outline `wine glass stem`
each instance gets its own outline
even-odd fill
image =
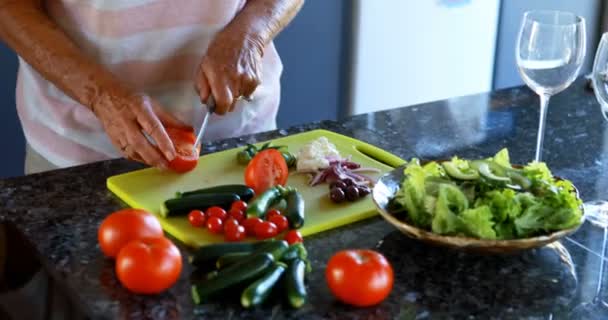
[[[594,303],[599,303],[602,298],[603,279],[604,273],[604,267],[606,255],[606,244],[608,236],[608,228],[604,226],[603,230],[604,232],[603,236],[602,249],[598,279],[595,298],[594,299]]]
[[[540,162],[542,159],[541,155],[543,146],[546,117],[548,104],[550,99],[550,95],[544,94],[540,94],[540,115],[538,132],[537,139],[537,145],[536,150],[535,161]]]

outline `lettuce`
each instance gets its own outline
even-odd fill
[[[432,221],[432,231],[439,234],[453,234],[459,231],[459,225],[458,214],[468,209],[468,201],[465,195],[460,190],[458,187],[448,184],[442,184],[439,188],[439,195],[436,203],[433,220]]]
[[[496,239],[496,233],[493,227],[494,225],[492,212],[489,207],[484,205],[476,208],[463,211],[459,217],[461,229],[464,233],[470,236],[483,239]]]
[[[509,154],[507,149],[506,148],[501,150],[492,158],[494,162],[506,168],[511,168],[511,166]]]

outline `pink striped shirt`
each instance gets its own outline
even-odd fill
[[[245,4],[246,0],[47,0],[46,4],[50,15],[87,55],[91,56],[132,87],[153,97],[179,118],[188,123],[201,118],[203,110],[194,89],[193,78],[199,63],[214,35],[228,24]],[[16,97],[18,114],[21,121],[26,139],[32,148],[56,166],[65,167],[112,158],[120,157],[120,153],[111,143],[98,120],[91,111],[67,96],[52,84],[44,79],[24,60],[20,59]],[[264,55],[262,83],[257,89],[251,102],[237,101],[236,111],[225,116],[212,115],[205,136],[205,140],[224,138],[275,129],[280,95],[280,78],[282,71],[282,64],[273,44],[267,47]],[[192,123],[196,128],[201,123]]]

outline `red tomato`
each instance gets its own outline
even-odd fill
[[[244,227],[240,225],[233,225],[229,228],[226,228],[224,232],[224,236],[227,241],[234,242],[242,241],[246,236],[246,232]]]
[[[288,220],[285,216],[279,215],[275,215],[273,216],[267,220],[275,224],[277,228],[279,233],[282,232],[287,229],[289,225]]]
[[[263,220],[259,218],[255,217],[251,217],[244,220],[242,224],[245,228],[247,235],[251,236],[255,236],[256,234],[255,229],[257,225],[258,224],[263,222]]]
[[[237,210],[245,212],[248,206],[246,202],[242,201],[239,200],[232,203],[230,211],[231,210]]]
[[[255,227],[255,234],[257,239],[261,240],[271,238],[277,235],[278,234],[278,230],[275,224],[271,222],[266,221],[262,221],[262,222],[256,224]]]
[[[337,253],[329,260],[325,274],[327,283],[331,291],[337,298],[345,303],[356,306],[361,307],[371,306],[379,303],[387,297],[392,289],[393,283],[393,271],[391,266],[384,256],[377,252],[372,250],[345,250]]]
[[[118,255],[115,268],[118,278],[122,285],[132,292],[140,294],[156,294],[161,292],[172,286],[178,280],[182,267],[182,258],[179,250],[171,241],[163,237],[162,238],[146,239],[141,239],[132,241],[121,249]]]
[[[277,185],[285,185],[288,178],[288,167],[280,151],[273,149],[267,149],[258,153],[248,164],[245,171],[245,184],[253,189],[256,194],[260,194],[270,187]]]
[[[218,217],[212,216],[214,217],[208,217],[206,224],[207,229],[211,232],[217,234],[222,233],[223,231],[223,221]]]
[[[282,214],[279,210],[275,209],[271,209],[267,212],[266,217],[266,218],[269,222],[273,216],[279,215],[283,215]]]
[[[228,214],[230,218],[232,218],[236,220],[240,223],[244,221],[245,219],[245,212],[237,208],[232,208],[229,212]]]
[[[165,129],[173,143],[176,151],[176,156],[173,160],[169,162],[169,168],[175,172],[182,173],[193,170],[197,166],[200,151],[200,147],[199,145],[195,151],[194,145],[196,138],[194,133],[194,129],[187,130],[169,127]]]
[[[199,210],[193,210],[188,214],[188,219],[190,223],[193,227],[202,227],[205,225],[206,217],[205,213]]]
[[[226,212],[223,208],[215,206],[207,209],[206,214],[209,217],[217,217],[224,221],[228,216]]]
[[[285,236],[285,241],[286,241],[291,245],[297,243],[301,243],[303,242],[303,238],[300,232],[296,230],[290,230]]]
[[[224,221],[223,226],[225,232],[228,228],[235,228],[240,225],[238,221],[236,219],[232,218],[228,218],[228,219]]]
[[[121,248],[131,241],[143,238],[159,238],[164,236],[162,228],[157,218],[150,213],[139,209],[124,209],[111,214],[103,220],[98,230],[98,241],[101,249],[107,257],[115,258]]]

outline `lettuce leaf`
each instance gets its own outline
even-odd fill
[[[465,196],[458,187],[447,184],[442,184],[439,188],[439,195],[436,203],[434,215],[432,223],[432,231],[439,234],[455,234],[459,229],[459,221],[457,215],[462,212],[468,209],[468,201]]]
[[[510,162],[510,159],[508,151],[506,148],[502,148],[493,158],[493,161],[498,164],[506,168],[511,168],[512,166]]]
[[[482,206],[487,205],[490,209],[493,216],[493,220],[497,223],[501,223],[509,219],[513,220],[520,216],[521,212],[521,206],[516,197],[516,192],[511,189],[497,189],[486,193],[476,202],[476,206]]]
[[[493,228],[494,222],[492,221],[493,215],[489,207],[484,205],[479,207],[463,211],[459,217],[461,229],[464,233],[470,236],[483,239],[496,239],[497,235]]]

